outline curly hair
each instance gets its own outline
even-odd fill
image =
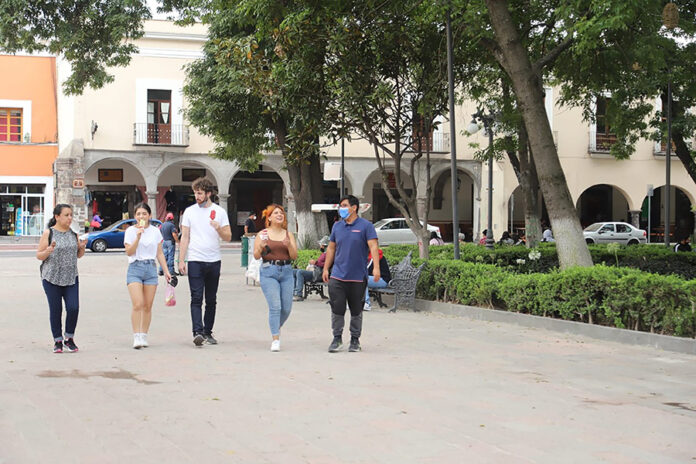
[[[282,206],[278,204],[272,203],[265,208],[262,213],[262,217],[265,221],[266,228],[270,227],[271,224],[270,217],[275,210],[279,209],[283,212],[284,218],[282,225],[283,229],[287,229],[287,215],[285,210]]]
[[[205,177],[201,177],[196,179],[192,182],[192,190],[201,190],[207,193],[214,193],[215,189],[214,185],[211,180]]]

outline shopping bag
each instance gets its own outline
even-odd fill
[[[165,306],[175,306],[176,304],[175,294],[175,290],[173,286],[168,283],[166,284],[165,293]]]

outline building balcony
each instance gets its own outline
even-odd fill
[[[615,134],[609,133],[599,133],[592,131],[590,133],[590,139],[589,149],[590,153],[609,153],[612,145],[617,142],[617,138]]]
[[[430,134],[432,135],[430,137],[426,138],[417,139],[412,136],[407,136],[402,139],[402,143],[407,145],[406,151],[413,152],[418,152],[420,148],[424,153],[429,149],[431,153],[448,153],[450,150],[450,134],[445,132],[436,131]]]
[[[184,147],[189,145],[189,127],[186,125],[166,124],[134,123],[133,142],[134,145],[180,146]]]

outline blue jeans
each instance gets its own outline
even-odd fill
[[[193,334],[212,334],[216,311],[216,296],[220,277],[221,261],[211,262],[188,261],[188,279],[191,296],[191,301],[190,308]],[[205,315],[202,317],[202,306],[204,294],[205,296]]]
[[[295,281],[294,288],[294,295],[302,297],[303,295],[303,289],[305,281],[312,281],[314,276],[313,271],[304,270],[298,269],[293,269],[293,273]]]
[[[293,295],[293,274],[291,265],[276,265],[268,263],[262,263],[260,270],[260,281],[261,287],[269,307],[269,324],[272,336],[279,335],[280,329],[288,318],[291,311]]]
[[[65,338],[73,338],[77,322],[79,311],[79,280],[77,277],[73,285],[63,286],[54,285],[46,280],[42,280],[43,287],[49,304],[49,317],[52,334],[55,342],[63,340],[62,323],[62,317],[63,301],[65,301],[66,316],[65,333]]]
[[[368,276],[367,285],[365,292],[365,304],[370,305],[369,289],[374,288],[384,288],[388,286],[388,283],[381,278],[378,282],[374,282],[373,276]]]
[[[163,240],[162,245],[163,252],[167,265],[167,266],[171,275],[174,275],[174,265],[175,245],[173,241],[169,240]],[[159,270],[162,274],[163,270],[160,265]]]

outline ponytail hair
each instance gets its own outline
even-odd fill
[[[72,210],[72,206],[68,204],[57,204],[53,211],[53,214],[50,219],[47,225],[47,228],[50,228],[56,225],[57,221],[56,222],[55,216],[58,216],[62,214],[63,209],[67,208]]]

